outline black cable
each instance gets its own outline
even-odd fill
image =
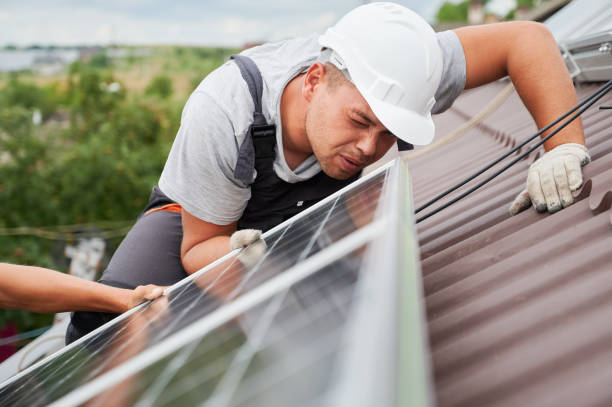
[[[600,106],[599,109],[601,110],[608,109],[612,109],[612,106]]]
[[[452,192],[459,188],[491,168],[521,148],[529,142],[536,138],[549,129],[554,126],[588,102],[593,98],[598,96],[600,92],[606,93],[609,89],[605,89],[612,84],[612,81],[609,81],[601,87],[595,92],[586,98],[560,117],[525,140],[500,157],[483,168],[457,184],[441,193],[415,210],[415,213],[418,213]]]
[[[605,94],[612,89],[612,79],[596,92],[587,98],[590,101],[576,113],[552,132],[515,159],[483,181],[471,188],[467,191],[422,217],[417,219],[416,224],[424,220],[446,208],[457,202],[489,182],[537,149],[539,147],[548,140],[555,135],[583,113]]]

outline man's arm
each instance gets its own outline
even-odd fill
[[[545,25],[539,23],[521,21],[466,27],[455,30],[462,44],[466,59],[466,89],[473,88],[496,80],[508,75],[511,79],[519,95],[536,122],[538,128],[544,127],[574,106],[577,102],[575,90],[554,38]],[[545,149],[549,151],[556,146],[568,142],[585,144],[581,120],[577,119],[558,134],[545,143]]]
[[[201,220],[188,212],[183,207],[182,214],[183,236],[181,247],[181,257],[183,266],[187,273],[191,274],[220,258],[235,249],[242,249],[236,257],[243,266],[252,267],[263,255],[266,249],[266,243],[261,237],[261,231],[250,229],[236,231],[238,222],[233,222],[227,225],[219,225]],[[195,281],[198,285],[209,290],[218,297],[225,298],[233,291],[241,276],[236,274],[236,269],[225,272],[229,264],[222,266],[217,269],[224,274],[222,283],[216,284],[211,284],[220,277],[218,273],[205,273]],[[240,268],[237,273],[242,273]]]
[[[233,222],[227,225],[219,225],[204,221],[189,213],[183,207],[182,216],[183,235],[181,247],[181,257],[183,266],[187,273],[191,274],[195,272],[223,256],[231,251],[230,242],[230,237],[236,230],[237,226],[237,222]]]
[[[576,93],[554,38],[548,29],[542,24],[533,22],[510,22],[461,28],[455,31],[463,47],[466,60],[466,89],[475,87],[509,75],[520,97],[536,122],[538,128],[542,128],[575,106],[577,102]],[[582,173],[580,167],[590,161],[585,146],[582,124],[579,117],[543,145],[549,153],[553,148],[565,144],[565,146],[545,155],[536,162],[528,174],[527,187],[517,198],[510,207],[510,213],[515,214],[533,204],[539,211],[554,212],[573,203],[572,191],[580,187],[582,183]]]
[[[88,311],[122,313],[146,300],[151,300],[160,296],[163,292],[162,288],[154,285],[140,286],[133,290],[117,288],[94,282],[81,279],[70,275],[39,267],[0,263],[0,307],[11,309],[24,309],[35,312],[44,313],[53,313],[71,311]]]

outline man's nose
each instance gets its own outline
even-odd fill
[[[356,147],[361,153],[363,156],[370,157],[374,155],[376,151],[376,145],[378,137],[375,131],[371,129],[367,129],[360,134],[357,142]]]

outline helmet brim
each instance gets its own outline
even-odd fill
[[[418,145],[426,145],[431,143],[434,137],[435,129],[433,121],[429,112],[424,116],[416,113],[410,110],[399,107],[393,104],[376,98],[370,97],[362,92],[360,92],[380,122],[392,133],[397,137],[411,144]]]

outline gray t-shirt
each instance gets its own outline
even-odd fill
[[[234,177],[234,169],[237,161],[239,148],[245,138],[253,116],[254,105],[246,83],[234,61],[228,61],[205,78],[191,95],[182,111],[181,124],[159,181],[159,187],[167,196],[184,207],[188,212],[202,220],[221,225],[228,224],[240,218],[251,195],[250,186]],[[261,45],[247,50],[242,53],[251,58],[261,71],[263,82],[262,109],[267,122],[276,124],[277,147],[274,167],[275,173],[286,182],[294,183],[306,180],[317,174],[321,169],[314,155],[309,157],[293,171],[287,166],[282,147],[282,128],[280,124],[280,100],[283,91],[288,82],[315,62],[320,52],[317,35]],[[465,59],[462,46],[457,37],[451,30],[437,34],[443,57],[443,72],[432,113],[439,113],[447,109],[462,91],[465,84]]]

